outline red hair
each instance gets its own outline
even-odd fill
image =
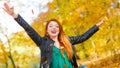
[[[45,36],[48,37],[49,37],[48,32],[47,34],[47,28],[49,24],[51,21],[55,21],[59,26],[59,33],[58,38],[60,45],[60,47],[64,47],[65,51],[66,50],[68,57],[69,60],[71,60],[73,55],[73,51],[71,45],[71,44],[63,30],[62,26],[61,25],[58,20],[54,19],[52,19],[48,21],[47,22],[45,30],[46,30],[45,32]],[[63,53],[64,52],[61,52],[63,56],[64,56]],[[64,50],[62,49],[60,48],[60,50]]]

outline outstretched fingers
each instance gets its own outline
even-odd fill
[[[13,15],[14,13],[14,7],[10,7],[7,3],[4,3],[4,9],[3,7],[4,11],[6,11],[9,15]]]
[[[10,10],[10,8],[7,3],[4,3],[4,9],[6,10]]]

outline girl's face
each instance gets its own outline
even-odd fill
[[[59,24],[58,26],[57,22],[53,21],[49,21],[51,22],[49,23],[47,28],[47,32],[50,37],[57,37],[59,33]]]

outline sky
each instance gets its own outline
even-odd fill
[[[3,33],[7,35],[8,36],[9,36],[13,33],[23,30],[23,28],[17,24],[15,20],[3,10],[3,6],[4,7],[3,5],[6,1],[11,7],[14,6],[14,8],[15,13],[16,13],[20,14],[30,25],[32,22],[32,21],[38,18],[38,14],[43,13],[41,12],[46,12],[48,9],[47,4],[48,2],[52,2],[52,0],[23,0],[25,1],[21,0],[0,0],[0,27],[1,29],[2,27],[2,31],[0,28],[0,40],[2,40],[3,43],[5,43],[7,39],[5,37],[3,34]]]

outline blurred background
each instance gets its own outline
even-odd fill
[[[3,9],[3,6],[4,2],[8,2],[11,7],[14,6],[15,12],[20,14],[41,36],[44,36],[45,27],[46,21],[52,18],[58,19],[62,25],[65,32],[68,36],[71,36],[80,35],[87,31],[90,28],[100,21],[104,16],[108,16],[108,21],[107,21],[100,27],[98,32],[96,33],[89,39],[84,42],[74,46],[74,52],[75,50],[78,65],[86,65],[90,68],[119,68],[120,66],[120,41],[119,43],[120,37],[120,0],[24,0],[26,1],[20,0],[0,0],[0,68],[37,68],[39,67],[40,55],[40,51],[38,47],[35,44],[29,37],[25,32],[22,27],[17,24],[12,17],[7,14]]]

